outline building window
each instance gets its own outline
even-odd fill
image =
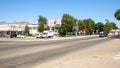
[[[33,27],[33,30],[37,30],[37,27]]]

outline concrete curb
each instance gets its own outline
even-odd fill
[[[40,38],[36,39],[35,37],[31,37],[21,38],[0,38],[0,41],[46,41],[59,40],[68,39],[77,38],[75,39],[79,38],[83,38],[94,37],[98,37],[98,35],[88,35],[86,36],[80,36],[68,37],[57,37],[45,39],[38,39]]]

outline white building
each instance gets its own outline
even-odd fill
[[[10,23],[0,22],[0,34],[1,32],[4,33],[10,33],[14,32],[19,33],[23,33],[25,31],[26,25],[29,29],[29,33],[35,35],[37,33],[37,29],[38,25],[36,24],[31,24],[27,22],[18,22]]]
[[[120,29],[113,29],[115,30],[111,30],[110,33],[112,33],[116,35],[120,32]]]
[[[29,33],[33,35],[35,35],[38,31],[38,24],[30,24],[28,25],[29,29]]]

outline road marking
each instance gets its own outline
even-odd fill
[[[118,57],[120,57],[120,54],[117,54],[119,55],[115,55]]]
[[[119,59],[120,61],[120,53],[119,53],[113,58],[115,59]]]

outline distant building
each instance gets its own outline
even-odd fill
[[[29,29],[29,33],[33,35],[35,35],[38,31],[38,24],[30,24],[28,25]]]
[[[0,22],[0,33],[8,33],[9,34],[13,32],[20,33],[24,33],[26,25],[29,29],[29,33],[34,35],[38,32],[37,31],[38,24],[31,24],[27,22],[14,22],[12,23]]]
[[[119,29],[115,29],[110,31],[112,33],[116,35],[120,32],[120,27]]]

